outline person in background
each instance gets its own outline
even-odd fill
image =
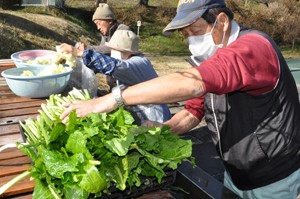
[[[104,3],[100,3],[93,15],[92,20],[95,24],[101,35],[101,40],[100,45],[96,45],[92,46],[93,45],[88,45],[86,48],[94,50],[99,52],[103,54],[110,55],[110,48],[105,45],[105,42],[109,42],[116,30],[131,30],[129,29],[131,28],[124,24],[118,22],[116,18],[109,5]]]
[[[121,94],[121,89],[158,77],[158,76],[149,59],[144,56],[138,49],[138,44],[139,40],[137,35],[133,32],[129,30],[117,30],[109,42],[104,44],[111,49],[111,57],[90,49],[84,49],[84,45],[81,45],[75,48],[67,44],[62,44],[59,49],[63,52],[73,52],[74,55],[78,57],[82,57],[84,64],[95,72],[110,76],[117,80],[118,85],[112,89],[113,94],[117,96]],[[163,104],[157,105],[150,104],[148,105],[126,106],[126,109],[131,112],[131,113],[135,119],[135,123],[139,125],[148,120],[160,122],[165,122],[171,118],[171,114],[167,105]],[[93,112],[93,108],[91,107],[90,111]],[[122,101],[118,102],[122,104]]]
[[[122,23],[119,23],[116,18],[115,15],[109,5],[105,3],[97,3],[98,6],[93,15],[92,20],[95,24],[101,35],[101,41],[99,45],[87,45],[86,48],[94,50],[107,55],[110,55],[110,48],[105,45],[105,42],[109,42],[116,30],[130,30],[130,27]],[[112,87],[116,86],[116,81],[115,79],[110,77],[111,76],[106,76],[106,82],[109,86],[111,92]]]
[[[117,108],[122,103],[116,103],[120,101],[126,105],[165,103],[172,103],[187,100],[185,109],[177,113],[168,121],[163,124],[168,125],[176,133],[180,134],[188,131],[197,125],[202,119],[204,115],[208,128],[212,134],[214,144],[225,166],[224,185],[242,198],[276,198],[295,199],[300,192],[300,109],[299,98],[295,81],[280,50],[272,39],[263,32],[242,27],[233,20],[233,13],[227,8],[224,0],[196,0],[192,1],[179,1],[176,15],[163,31],[164,34],[169,34],[178,29],[188,41],[190,50],[199,61],[199,65],[183,71],[159,77],[124,89],[119,98],[111,94],[86,102],[82,102],[74,104],[66,104],[67,110],[60,117],[65,121],[69,113],[74,109],[82,118],[90,111],[85,107],[93,107],[93,112],[109,112]]]

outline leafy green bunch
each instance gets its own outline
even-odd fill
[[[28,144],[18,144],[18,148],[31,158],[33,165],[29,172],[36,183],[33,195],[33,198],[61,198],[72,199],[76,198],[81,199],[92,197],[99,197],[104,194],[110,194],[109,188],[114,186],[121,191],[134,186],[138,187],[142,185],[141,176],[152,177],[156,177],[159,184],[166,175],[164,171],[167,168],[176,169],[184,158],[191,158],[192,150],[192,141],[183,139],[172,133],[168,127],[163,128],[139,126],[133,124],[134,120],[130,113],[121,107],[113,112],[100,114],[92,113],[83,118],[77,117],[74,111],[69,115],[67,123],[63,124],[59,117],[64,109],[62,105],[71,98],[65,98],[58,95],[53,95],[42,108],[39,115],[36,120],[30,119],[20,123],[26,136]],[[88,99],[88,96],[82,94],[82,98]],[[74,97],[70,100],[75,100],[79,98]]]

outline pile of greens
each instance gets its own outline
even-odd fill
[[[66,98],[58,94],[51,95],[47,103],[42,105],[42,109],[36,120],[32,119],[28,119],[20,123],[24,131],[27,140],[27,144],[18,143],[18,148],[31,158],[33,164],[32,168],[23,175],[31,174],[36,184],[34,189],[33,198],[49,198],[83,199],[91,197],[99,197],[104,194],[109,194],[109,188],[113,186],[120,190],[124,190],[128,187],[139,187],[142,183],[140,176],[156,177],[159,183],[166,174],[164,171],[167,168],[176,169],[184,158],[191,158],[192,150],[192,141],[183,139],[172,133],[168,127],[163,128],[139,126],[133,124],[134,120],[130,113],[121,107],[113,112],[100,114],[92,113],[83,118],[77,117],[74,111],[69,115],[67,123],[63,124],[59,117],[65,108],[61,104],[79,99],[89,99],[88,93],[73,89]]]

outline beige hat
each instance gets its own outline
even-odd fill
[[[92,19],[93,21],[98,19],[99,20],[108,19],[115,20],[115,16],[111,9],[110,9],[109,5],[104,3],[100,3],[93,15]]]
[[[105,42],[105,45],[115,50],[123,52],[122,51],[132,52],[130,53],[137,54],[141,52],[138,49],[138,45],[139,39],[137,35],[133,32],[130,30],[116,30],[109,42]]]

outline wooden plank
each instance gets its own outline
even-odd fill
[[[0,95],[1,93],[0,98],[2,102],[2,99],[11,99],[17,96],[13,93],[9,91],[10,92],[1,92]]]
[[[20,143],[24,142],[22,137],[20,133],[16,133],[18,134],[13,134],[2,136],[1,137],[0,142],[0,146],[6,145],[7,144],[15,144],[17,142],[22,142]]]
[[[5,78],[0,76],[0,146],[10,143],[23,142],[23,139],[20,133],[19,120],[24,120],[28,118],[35,118],[38,113],[37,111],[44,100],[39,99],[35,99],[25,98],[17,96],[11,91],[6,82]],[[15,148],[9,148],[1,152],[0,159],[0,165],[25,164],[21,166],[0,166],[0,187],[16,176],[27,170],[31,167],[30,162],[31,164],[30,158],[25,155],[19,149]],[[0,198],[21,199],[32,199],[32,192],[34,188],[35,184],[33,181],[30,181],[30,177],[28,177],[13,186],[0,196]],[[15,67],[13,60],[9,59],[0,59],[0,73],[4,70]]]
[[[0,70],[2,71],[9,68],[13,68],[16,67],[14,61],[11,59],[0,59]]]
[[[8,152],[9,152],[18,150],[20,150],[15,147],[10,147],[12,148],[7,148],[3,151]]]
[[[40,109],[40,106],[36,106],[38,107],[22,108],[16,109],[12,109],[4,111],[2,111],[0,112],[0,116],[1,118],[8,117],[17,116],[15,115],[19,116],[31,114],[38,114],[38,111],[36,110]]]
[[[31,195],[33,194],[27,193],[26,194],[16,195],[8,197],[6,198],[9,199],[32,199],[33,196]]]
[[[4,160],[8,160],[16,158],[18,158],[26,156],[21,150],[17,149],[18,150],[10,151],[6,152],[5,150],[1,152],[0,161]],[[0,172],[1,174],[1,170]]]
[[[1,186],[10,180],[22,173],[22,172],[15,174],[3,177],[0,179],[0,186]],[[24,179],[21,181],[19,181],[19,184],[22,184],[22,181],[24,181]]]
[[[13,94],[13,96],[8,99],[2,99],[0,100],[1,104],[6,104],[17,103],[21,102],[36,101],[40,101],[42,102],[46,100],[38,99],[24,98],[17,96]]]
[[[7,191],[2,194],[2,197],[4,197],[16,195],[24,193],[31,193],[34,189],[35,183],[34,181],[30,181],[30,177],[26,177],[26,178],[18,182],[13,186],[8,189]],[[17,176],[18,175],[13,175],[9,176],[2,178],[5,181],[3,182],[7,182]],[[0,187],[1,186],[6,183],[0,183]]]
[[[20,132],[20,129],[19,124],[7,124],[9,125],[4,125],[0,126],[0,136],[2,136],[12,134],[16,134]]]
[[[15,95],[14,93],[10,92],[3,92],[5,93],[1,94],[0,98],[1,104],[2,102],[5,103],[9,103],[13,101],[19,100],[20,97]]]
[[[7,148],[2,152],[13,152],[20,151],[18,148],[14,147],[9,147],[11,148]]]
[[[33,166],[29,165],[25,165],[23,166],[14,166],[6,167],[0,166],[0,177],[1,177],[17,174],[21,173],[31,168]]]
[[[20,166],[25,164],[29,164],[30,162],[30,158],[27,156],[23,156],[25,157],[21,157],[12,159],[0,160],[0,165],[12,165],[10,166],[20,165]]]
[[[18,121],[22,121],[28,118],[37,118],[35,117],[39,114],[37,112],[36,114],[24,115],[20,116],[16,116],[1,118],[1,114],[0,117],[0,129],[2,125],[12,124],[16,124],[20,122]]]
[[[30,101],[25,101],[21,103],[20,102],[16,103],[4,104],[0,104],[0,111],[15,109],[30,107],[40,107],[42,103],[46,102],[43,100],[32,100]],[[1,99],[0,101],[1,103]]]
[[[1,68],[3,66],[9,65],[10,67],[10,65],[15,66],[15,64],[13,60],[11,59],[0,59],[0,64]]]
[[[14,97],[16,96],[7,85],[1,85],[0,89],[1,99],[4,98],[4,99],[10,97]]]
[[[7,82],[4,83],[0,85],[1,87],[0,88],[0,92],[3,93],[13,93],[9,87],[6,83]]]
[[[6,82],[7,81],[4,81],[0,80],[0,91],[4,91],[7,90],[8,91],[9,90],[10,92],[10,89]]]
[[[0,93],[1,94],[3,95],[10,94],[8,95],[12,94],[13,94],[13,93],[8,86],[4,85],[0,85],[1,86]]]
[[[5,80],[4,81],[0,79],[0,91],[6,90],[10,90],[10,89]]]
[[[32,194],[28,193],[26,194],[16,195],[8,197],[6,198],[9,199],[32,199],[33,195],[32,197]]]

